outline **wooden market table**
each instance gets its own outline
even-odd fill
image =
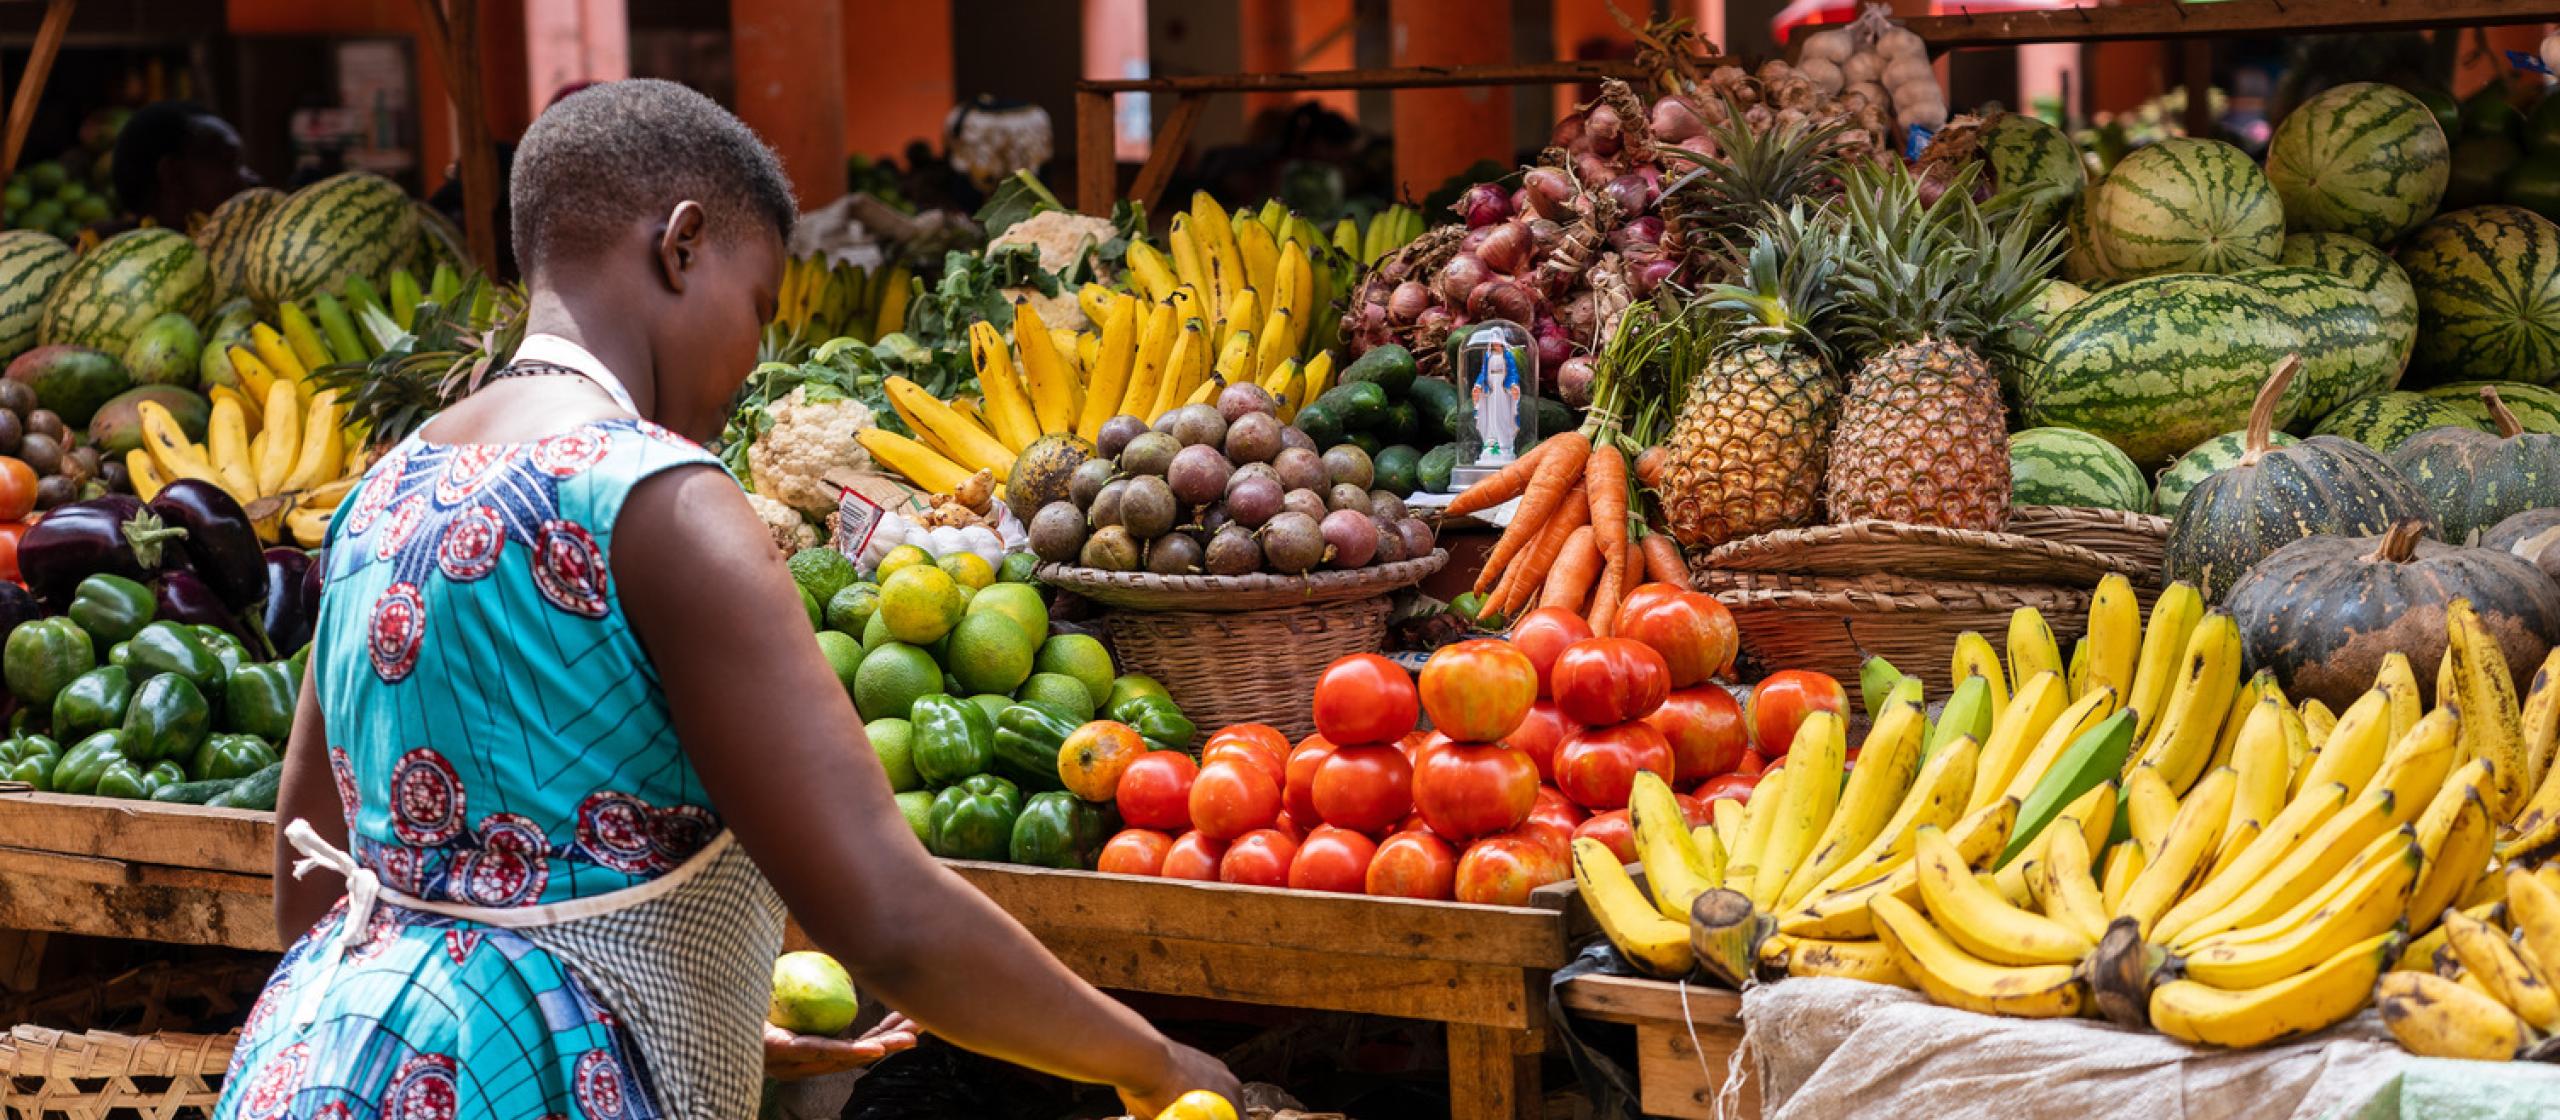
[[[1715,1103],[1742,1038],[1741,997],[1732,991],[1639,978],[1583,975],[1563,983],[1559,1002],[1569,1015],[1634,1027],[1636,1035],[1640,1108],[1648,1116],[1701,1120],[1716,1116]],[[1746,1066],[1736,1091],[1734,1116],[1758,1117],[1762,1108],[1757,1074]]]
[[[1535,907],[1504,907],[1422,902],[1159,880],[956,861],[951,866],[1023,924],[1076,973],[1104,989],[1426,1021],[1446,1026],[1453,1120],[1502,1120],[1542,1116],[1539,1057],[1547,1048],[1546,991],[1549,974],[1569,961],[1575,939],[1590,928],[1568,882],[1542,891]],[[271,813],[36,793],[0,793],[0,981],[33,937],[55,933],[275,951],[270,889],[275,827]]]

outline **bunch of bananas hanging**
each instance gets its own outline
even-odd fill
[[[170,481],[189,477],[217,484],[244,507],[264,541],[318,547],[330,519],[364,467],[361,432],[348,433],[336,391],[316,388],[311,371],[336,363],[365,361],[378,351],[355,326],[347,306],[372,320],[387,321],[398,314],[398,304],[387,309],[362,280],[349,281],[346,304],[325,293],[316,298],[317,322],[291,301],[278,306],[279,327],[251,321],[238,341],[226,344],[217,336],[232,384],[214,383],[207,390],[212,404],[204,443],[190,441],[172,414],[157,402],[145,402],[137,409],[144,442],[124,460],[138,495],[147,500]],[[393,275],[394,291],[427,297],[402,271]]]
[[[792,361],[821,341],[850,337],[868,344],[904,327],[915,276],[905,263],[864,269],[840,262],[829,266],[819,254],[788,261],[777,296],[776,314],[764,331],[764,360]]]
[[[1919,683],[1876,661],[1861,676],[1873,723],[1843,788],[1844,721],[1825,712],[1806,718],[1786,759],[1744,802],[1715,802],[1713,826],[1687,831],[1661,796],[1630,804],[1653,906],[1602,847],[1576,845],[1575,873],[1605,930],[1631,962],[1659,975],[1838,976],[1915,988],[1942,1005],[2018,1017],[2098,1016],[2201,1044],[2244,1048],[2308,1034],[2361,1011],[2387,969],[2451,971],[2456,962],[2520,1022],[2510,1054],[2560,1027],[2545,973],[2486,955],[2480,925],[2507,914],[2527,928],[2558,908],[2527,867],[2560,846],[2560,652],[2547,661],[2521,705],[2501,649],[2466,602],[2453,603],[2432,711],[2406,655],[2389,655],[2372,690],[2343,712],[2290,703],[2269,673],[2245,679],[2238,627],[2185,584],[2172,584],[2144,620],[2130,586],[2111,576],[2093,596],[2087,635],[2065,662],[2044,618],[2029,609],[2011,618],[2006,665],[1986,637],[1967,634],[1950,665],[1956,686],[1934,726],[1923,717]],[[2507,1024],[2424,979],[2386,982],[2413,1046],[2453,1046],[2447,1022]],[[2560,954],[2560,913],[2546,925]],[[2120,817],[2129,836],[2109,844]]]

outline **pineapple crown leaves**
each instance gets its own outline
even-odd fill
[[[1770,206],[1765,219],[1754,231],[1740,261],[1738,282],[1711,286],[1700,293],[1694,305],[1712,325],[1716,350],[1801,346],[1827,363],[1831,357],[1825,329],[1838,303],[1836,284],[1843,258],[1839,224],[1830,204],[1799,201],[1784,210]]]
[[[1821,197],[1837,187],[1844,167],[1841,143],[1850,121],[1785,120],[1763,131],[1750,127],[1743,107],[1728,93],[1718,92],[1727,109],[1723,120],[1707,123],[1705,134],[1714,155],[1668,145],[1656,148],[1662,157],[1696,165],[1665,187],[1662,206],[1666,212],[1683,214],[1732,247],[1736,234],[1760,222],[1770,209],[1788,206],[1800,199]]]
[[[1959,168],[1935,197],[1924,197],[1921,179],[1898,165],[1848,168],[1838,214],[1843,259],[1839,271],[1836,341],[1861,356],[1928,337],[1971,347],[1996,364],[2020,359],[2012,332],[2040,281],[2058,261],[2062,245],[2054,232],[2025,221],[1993,222],[1996,212],[1971,198],[1976,167]]]
[[[407,331],[378,309],[366,308],[360,326],[381,349],[368,361],[335,363],[313,372],[320,387],[336,391],[350,421],[366,423],[372,447],[390,447],[477,385],[482,374],[509,361],[525,334],[524,297],[521,288],[495,284],[484,277],[473,277],[447,303],[420,302]]]

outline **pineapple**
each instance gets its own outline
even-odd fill
[[[1897,166],[1851,170],[1839,214],[1847,250],[1839,275],[1836,341],[1862,361],[1849,376],[1823,490],[1835,522],[1875,519],[1962,529],[1998,530],[2009,518],[2010,484],[2006,413],[1994,364],[2021,361],[2013,330],[2059,251],[2055,237],[2026,221],[2009,221],[1997,234],[1971,195],[1972,168],[1963,169],[1929,202],[1914,174]]]
[[[1737,265],[1754,229],[1797,201],[1820,198],[1836,188],[1847,147],[1848,122],[1794,118],[1755,129],[1728,94],[1723,118],[1706,124],[1707,155],[1666,144],[1656,148],[1661,157],[1697,165],[1667,185],[1660,207],[1665,220],[1665,248],[1676,252],[1690,248],[1725,255]]]
[[[382,349],[369,361],[332,364],[314,373],[318,386],[338,392],[350,431],[364,431],[366,445],[380,451],[396,444],[442,409],[477,387],[478,374],[508,361],[524,332],[524,300],[521,288],[497,287],[482,291],[493,282],[475,276],[448,304],[420,303],[411,331],[403,331],[387,315],[370,308],[360,325]]]
[[[1713,328],[1725,334],[1713,357],[1696,373],[1674,423],[1660,495],[1673,536],[1686,548],[1703,550],[1755,533],[1805,525],[1816,520],[1828,442],[1839,393],[1813,325],[1827,313],[1837,252],[1827,235],[1828,219],[1799,207],[1772,217],[1755,235],[1741,267],[1741,283],[1712,288],[1698,297],[1705,313],[1726,317]]]

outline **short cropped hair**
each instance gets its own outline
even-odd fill
[[[144,215],[152,213],[158,201],[160,166],[164,159],[184,155],[203,122],[220,120],[208,107],[193,101],[172,101],[155,102],[132,112],[115,138],[112,161],[112,177],[118,203],[128,212]]]
[[[704,205],[713,231],[733,236],[762,226],[788,238],[798,209],[778,158],[747,125],[709,98],[681,84],[655,79],[631,79],[595,84],[559,99],[532,123],[515,151],[510,194],[514,246],[528,275],[551,261],[593,253],[633,220],[663,215],[688,198]]]

